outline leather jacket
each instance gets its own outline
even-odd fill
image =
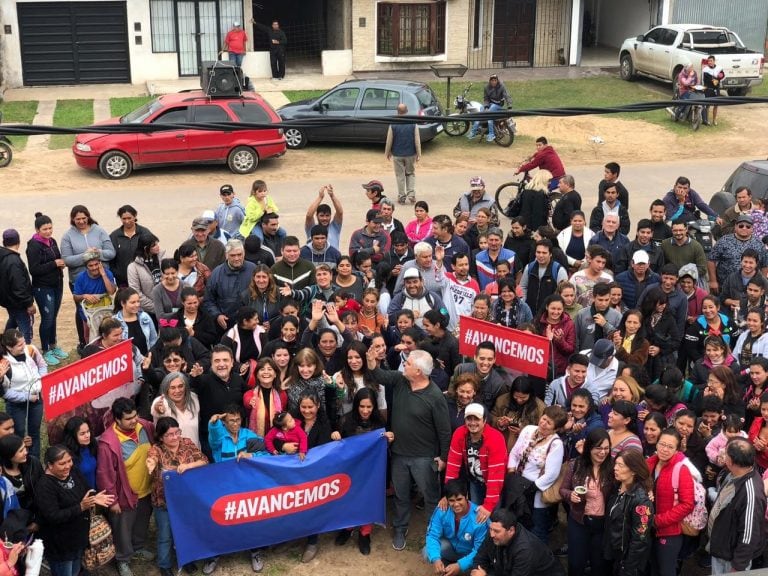
[[[622,494],[617,492],[613,494],[606,507],[607,519],[605,530],[604,552],[606,558],[620,563],[619,573],[625,576],[637,576],[643,574],[648,561],[651,547],[652,537],[651,533],[654,510],[653,505],[646,490],[641,485],[636,485],[630,490]]]

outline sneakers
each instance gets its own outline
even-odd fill
[[[56,358],[61,359],[65,359],[69,358],[69,354],[58,347],[54,347],[51,351],[48,351],[53,353]]]
[[[133,571],[132,571],[128,562],[117,562],[117,569],[119,576],[134,576]]]
[[[213,574],[216,569],[218,561],[218,557],[214,557],[205,561],[203,567],[203,574],[208,575]],[[124,575],[119,575],[122,576]]]
[[[46,363],[50,366],[55,366],[60,364],[60,360],[58,358],[55,354],[53,350],[48,350],[50,351],[43,353],[43,357]]]
[[[495,135],[491,135],[489,134],[486,139],[487,142],[491,143],[495,141]]]
[[[475,138],[476,138],[477,134],[470,131],[471,132],[467,135],[467,139],[471,140]]]
[[[317,545],[312,544],[308,544],[305,549],[302,556],[301,561],[303,563],[309,563],[314,559],[317,554],[318,549]]]
[[[264,566],[264,562],[263,560],[261,551],[252,552],[251,557],[252,570],[257,573],[262,571]]]
[[[365,555],[369,555],[371,551],[370,540],[370,535],[364,535],[360,534],[358,541],[358,547],[361,554]]]
[[[349,540],[352,534],[352,531],[343,529],[338,532],[338,533],[335,539],[335,546],[344,546]]]
[[[402,196],[404,197],[398,197],[398,203],[402,205],[405,205],[406,203],[406,197]]]
[[[155,554],[150,551],[146,549],[141,549],[134,552],[133,557],[135,559],[141,560],[145,561],[150,562],[155,559]]]
[[[408,529],[395,528],[392,542],[392,546],[394,550],[401,551],[405,549],[406,543],[406,537],[408,533]]]

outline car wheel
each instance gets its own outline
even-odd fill
[[[628,81],[632,81],[635,77],[635,71],[631,56],[628,54],[623,54],[620,59],[620,76],[622,80]]]
[[[734,97],[742,97],[746,96],[749,90],[749,88],[731,88],[727,90],[728,95]]]
[[[290,149],[300,149],[306,146],[307,142],[307,138],[305,132],[297,128],[288,128],[284,131],[287,147]]]
[[[9,165],[12,159],[12,149],[8,144],[4,142],[0,142],[0,168],[5,167]]]
[[[232,172],[238,174],[246,174],[251,173],[256,170],[259,162],[259,156],[253,148],[246,146],[238,146],[231,151],[228,157],[227,164]]]
[[[118,151],[109,151],[100,158],[98,166],[100,174],[105,178],[114,180],[127,178],[131,173],[133,168],[130,157],[125,153]]]

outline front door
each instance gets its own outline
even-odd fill
[[[500,62],[504,67],[511,66],[533,66],[533,43],[535,26],[536,10],[535,0],[494,0],[493,49],[493,62]]]
[[[177,22],[179,54],[179,76],[196,76],[200,74],[203,61],[218,61],[218,55],[221,44],[218,34],[216,2],[211,0],[182,0],[177,3]]]

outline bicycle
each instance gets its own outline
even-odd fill
[[[495,203],[498,211],[509,218],[513,218],[519,215],[522,207],[522,193],[531,179],[529,172],[525,172],[520,179],[504,183],[499,186],[495,193]],[[548,190],[546,194],[549,206],[547,220],[551,226],[551,220],[555,207],[562,197],[562,193],[557,190]]]

